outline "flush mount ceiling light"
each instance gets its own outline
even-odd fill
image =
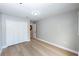
[[[22,4],[24,3],[20,3],[18,4]]]
[[[32,15],[37,16],[41,13],[40,12],[36,10],[32,12]]]
[[[20,6],[24,6],[24,4],[23,3],[19,3]]]

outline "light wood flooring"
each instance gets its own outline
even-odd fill
[[[48,44],[44,42],[40,41],[36,39],[33,39],[29,42],[25,42],[18,44],[10,46],[4,49],[3,50],[1,54],[3,56],[77,56],[77,54],[72,53],[68,51],[66,51],[62,49],[56,47]]]

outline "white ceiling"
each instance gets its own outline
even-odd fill
[[[15,16],[22,17],[26,18],[27,17],[33,21],[41,19],[45,19],[47,17],[51,17],[51,15],[54,16],[52,15],[57,15],[57,14],[69,11],[75,10],[79,8],[79,4],[77,3],[40,3],[42,4],[38,3],[40,4],[35,3],[34,5],[34,3],[30,3],[26,4],[25,3],[21,4],[17,3],[0,3],[0,12],[2,12],[6,14]],[[39,13],[39,14],[35,16],[31,14],[35,11],[38,11]]]

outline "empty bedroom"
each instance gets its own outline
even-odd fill
[[[79,45],[78,47],[79,43],[78,43],[79,41],[79,36],[78,38],[79,34],[79,3],[0,3],[0,56],[78,56],[79,52]]]

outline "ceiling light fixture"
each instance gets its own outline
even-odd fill
[[[20,3],[18,4],[22,4],[24,3]]]
[[[32,12],[32,15],[36,16],[40,14],[40,12],[36,10]]]
[[[20,6],[24,7],[24,4],[23,3],[19,3]]]

